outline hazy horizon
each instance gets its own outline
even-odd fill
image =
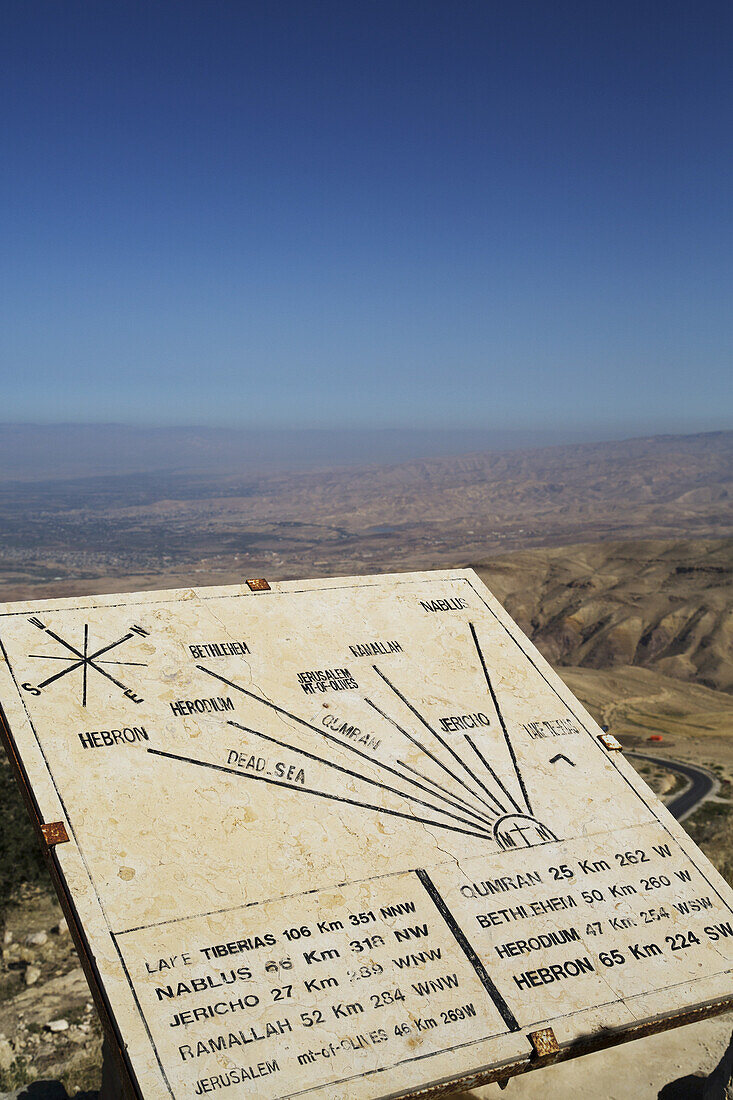
[[[0,483],[171,473],[206,474],[247,476],[275,472],[380,465],[490,453],[531,452],[539,449],[586,444],[611,444],[625,441],[685,438],[726,434],[725,428],[707,432],[612,434],[496,430],[340,429],[217,428],[204,425],[134,426],[116,423],[98,424],[41,424],[0,422]]]

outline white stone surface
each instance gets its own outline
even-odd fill
[[[482,1069],[529,1057],[528,1031],[552,1025],[560,1045],[731,995],[732,892],[623,758],[600,745],[597,726],[470,570],[444,572],[275,584],[265,593],[242,587],[119,595],[0,607],[0,701],[44,821],[65,821],[72,841],[54,849],[144,1097],[185,1097],[223,1091],[230,1097],[372,1098],[402,1095],[444,1080],[479,1080]]]

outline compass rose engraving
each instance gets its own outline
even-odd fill
[[[147,637],[148,633],[143,627],[132,625],[125,635],[94,650],[90,643],[89,623],[84,624],[83,642],[81,646],[73,644],[52,630],[36,617],[31,617],[28,621],[51,638],[66,650],[69,654],[29,654],[30,658],[52,661],[66,662],[66,666],[46,678],[38,684],[24,683],[22,688],[36,697],[52,684],[73,673],[81,672],[81,706],[87,706],[89,671],[97,673],[117,686],[127,698],[136,703],[142,703],[143,699],[110,672],[106,666],[126,666],[147,667],[145,662],[110,659],[107,655],[120,646],[138,637]]]

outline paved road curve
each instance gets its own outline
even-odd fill
[[[689,764],[671,760],[653,755],[628,751],[625,755],[641,760],[647,761],[681,774],[691,780],[691,785],[679,795],[667,803],[667,808],[677,820],[682,820],[690,814],[711,792],[715,786],[716,780],[709,772]]]

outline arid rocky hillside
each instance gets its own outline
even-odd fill
[[[552,663],[602,669],[631,665],[651,668],[678,680],[694,682],[727,692],[733,692],[733,539],[699,540],[616,541],[525,551],[494,559],[476,567],[487,584]]]

